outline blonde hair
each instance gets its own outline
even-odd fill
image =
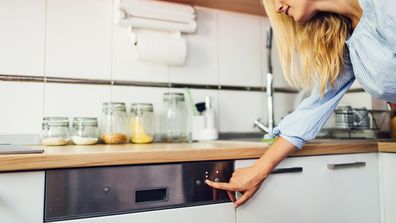
[[[345,46],[345,42],[350,30],[350,23],[346,18],[339,15],[328,13],[319,13],[306,23],[302,24],[296,23],[292,18],[281,13],[277,13],[275,7],[275,0],[262,0],[268,15],[272,24],[284,75],[289,84],[295,87],[304,88],[312,88],[313,84],[318,82],[321,96],[329,84],[334,85],[336,79],[344,67]]]

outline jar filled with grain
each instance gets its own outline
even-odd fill
[[[148,103],[132,103],[130,109],[130,122],[131,142],[136,143],[149,143],[153,142],[155,133],[154,126],[154,120],[153,105]]]
[[[43,118],[42,127],[42,132],[41,136],[42,144],[48,146],[57,146],[66,145],[68,144],[70,140],[69,125],[69,118],[65,117],[45,117]]]
[[[108,144],[122,144],[128,142],[128,120],[126,111],[126,107],[125,103],[117,102],[103,102],[102,117],[100,138],[103,143]]]
[[[73,125],[71,138],[74,144],[79,145],[92,145],[97,143],[99,137],[98,122],[97,118],[89,117],[75,117],[73,120],[72,125]]]

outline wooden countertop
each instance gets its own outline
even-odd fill
[[[265,152],[268,147],[267,143],[253,142],[217,141],[211,142],[188,143],[182,144],[164,144],[160,143],[140,145],[135,144],[115,145],[72,146],[47,147],[43,146],[31,146],[35,148],[43,148],[45,153],[37,154],[24,154],[0,155],[0,172],[19,171],[51,169],[119,165],[158,163],[180,162],[214,160],[232,160],[239,159],[258,158]],[[294,156],[300,156],[323,155],[380,152],[396,152],[396,142],[387,142],[365,141],[354,140],[349,142],[337,142],[312,144],[308,144],[301,150],[292,155]]]

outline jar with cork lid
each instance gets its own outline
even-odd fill
[[[128,120],[126,111],[126,107],[125,103],[119,102],[103,102],[102,117],[100,138],[103,143],[108,144],[122,144],[128,142]]]

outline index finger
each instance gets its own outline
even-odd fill
[[[215,182],[208,180],[206,180],[205,183],[214,188],[223,190],[232,191],[236,191],[236,188],[229,183],[221,182]]]

